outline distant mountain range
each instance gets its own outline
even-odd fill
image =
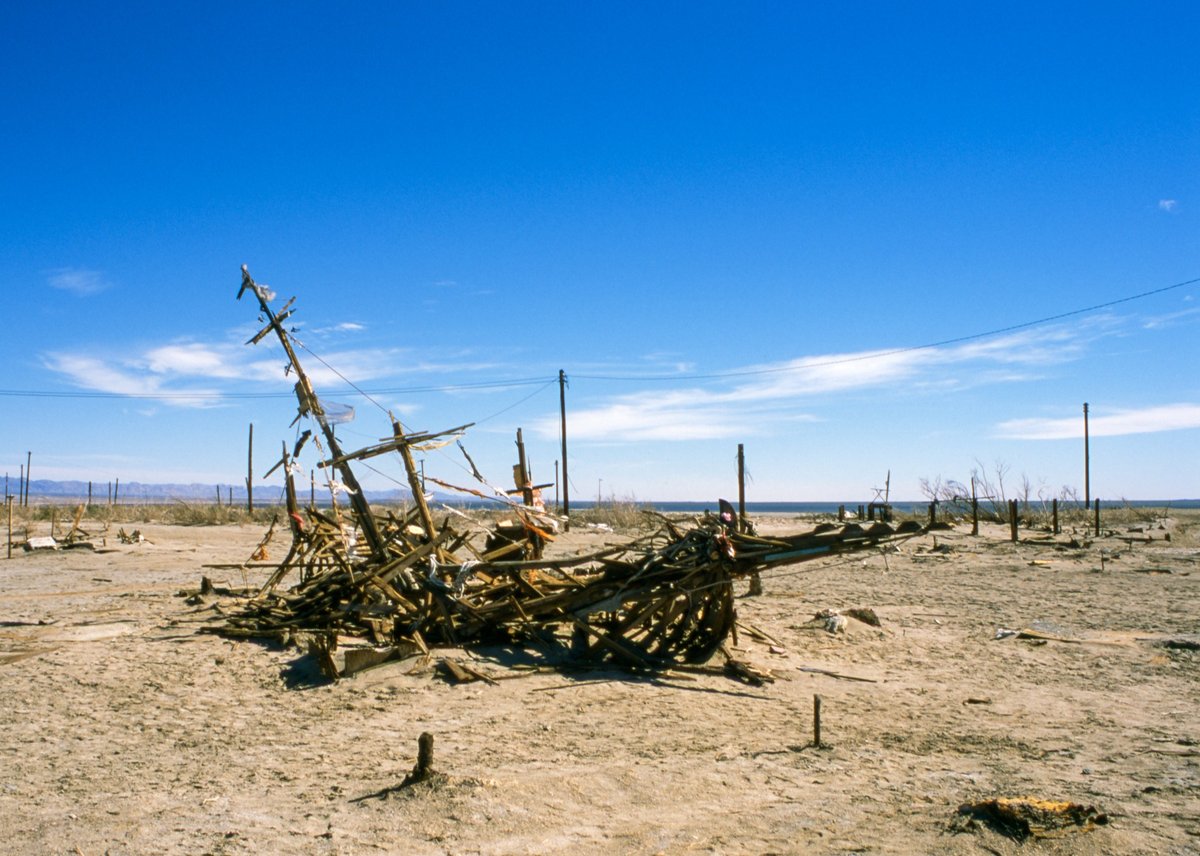
[[[179,501],[190,502],[216,502],[218,489],[222,503],[228,502],[231,494],[234,502],[245,502],[247,494],[244,485],[217,484],[168,484],[129,482],[92,482],[92,503],[108,502],[111,490],[116,490],[118,503]],[[55,502],[71,500],[82,501],[88,499],[89,483],[85,481],[62,481],[33,479],[29,485],[30,502],[39,500]],[[411,500],[411,492],[405,489],[392,489],[384,491],[366,491],[367,499],[373,502],[401,502]],[[256,485],[253,492],[255,501],[265,504],[281,501],[283,490],[282,486]],[[18,479],[10,479],[8,489],[15,496],[19,489]],[[300,489],[301,500],[307,500],[308,489]],[[327,493],[318,485],[318,495]]]

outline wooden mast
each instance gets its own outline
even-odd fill
[[[270,308],[264,292],[253,280],[246,265],[242,265],[243,278],[238,300],[249,288],[258,299],[262,313],[269,323],[246,344],[255,344],[274,330],[298,378],[295,388],[301,414],[313,416],[323,432],[333,460],[343,483],[349,490],[349,501],[365,540],[374,558],[380,561],[386,560],[387,553],[373,513],[326,417],[325,413],[308,377],[299,363],[289,335],[281,324],[292,312],[286,305],[278,316]]]

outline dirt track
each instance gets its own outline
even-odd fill
[[[206,573],[240,586],[239,572],[203,571],[202,563],[244,561],[262,534],[261,528],[142,526],[152,542],[105,553],[36,553],[0,563],[0,853],[107,853],[881,853],[1198,854],[1200,846],[1200,652],[1155,646],[1154,641],[1200,632],[1200,548],[1178,527],[1173,540],[1131,545],[1111,536],[1079,549],[1006,541],[998,528],[977,539],[958,531],[910,540],[898,552],[801,565],[768,573],[763,597],[739,599],[739,619],[778,640],[777,648],[742,631],[735,654],[776,673],[778,681],[756,688],[716,675],[674,671],[657,680],[630,678],[618,672],[530,673],[512,668],[520,654],[486,651],[476,666],[501,681],[454,686],[404,663],[384,666],[334,684],[320,682],[306,656],[195,632],[214,612],[175,596]],[[1111,819],[1092,831],[1022,844],[989,829],[954,831],[955,811],[968,800],[1027,795],[1092,805]],[[409,772],[421,731],[436,735],[436,765],[448,782],[383,794]],[[873,607],[883,627],[850,620],[846,632],[834,636],[809,621],[818,608]],[[822,696],[824,749],[811,747],[813,694]],[[999,628],[1035,629],[1057,639],[994,638]],[[805,523],[769,519],[764,531],[797,531]]]

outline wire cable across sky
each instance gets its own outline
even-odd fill
[[[867,361],[989,338],[1035,327],[1144,299],[1200,283],[1200,276],[1166,286],[1016,324],[922,344],[868,352],[857,355],[804,363],[806,369]],[[229,392],[209,390],[187,391],[131,392],[68,390],[16,390],[0,389],[0,397],[92,399],[204,400],[209,401],[290,398],[295,394],[290,390],[273,392]],[[556,376],[526,377],[423,386],[359,388],[322,359],[314,356],[345,381],[349,389],[331,389],[325,395],[331,397],[357,394],[373,401],[376,396],[496,389],[532,385],[544,386],[558,381]],[[785,373],[796,369],[792,363],[751,369],[740,369],[703,373],[680,373],[661,375],[626,375],[570,373],[572,378],[597,381],[656,382],[715,380]]]

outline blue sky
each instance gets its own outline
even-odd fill
[[[736,493],[736,444],[745,443],[751,500],[868,500],[891,470],[894,496],[919,498],[919,481],[1003,466],[1047,495],[1082,486],[1082,402],[1090,402],[1094,493],[1110,499],[1200,496],[1199,284],[1174,286],[1200,277],[1200,76],[1193,58],[1200,10],[1194,3],[483,3],[93,4],[9,3],[1,13],[0,275],[5,321],[0,337],[0,468],[14,476],[32,450],[35,478],[241,483],[250,421],[261,475],[296,431],[278,344],[242,345],[257,328],[255,306],[235,300],[242,264],[285,298],[296,295],[296,332],[320,393],[356,407],[357,419],[338,430],[345,446],[367,445],[388,434],[387,409],[420,431],[478,422],[462,441],[488,477],[506,487],[521,426],[538,480],[551,481],[558,452],[558,369],[566,370],[572,496],[703,500]],[[427,473],[468,485],[463,459],[453,447],[425,455]],[[382,460],[358,476],[369,489],[392,487],[400,463]],[[994,335],[963,339],[1154,291],[1141,298]],[[309,352],[373,395],[365,401]]]

